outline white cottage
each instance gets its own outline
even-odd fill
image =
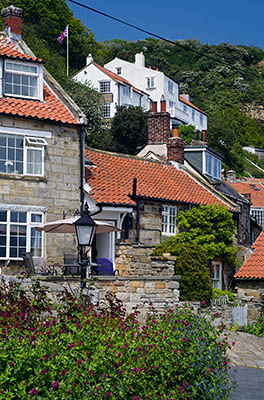
[[[104,95],[104,107],[103,114],[104,118],[112,118],[116,111],[116,106],[140,106],[146,111],[151,108],[150,96],[142,90],[138,89],[125,79],[118,73],[114,73],[94,62],[92,56],[88,55],[86,63],[86,66],[82,68],[79,72],[74,75],[73,79],[84,84],[89,83],[96,89]]]

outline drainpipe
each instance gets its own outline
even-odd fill
[[[84,203],[84,133],[85,125],[82,118],[81,117],[81,122],[82,120],[79,130],[79,135],[80,155],[80,213],[81,217],[83,215]]]
[[[137,178],[134,178],[133,181],[133,200],[136,201],[136,242],[139,243],[140,239],[140,203],[138,198],[137,197]]]

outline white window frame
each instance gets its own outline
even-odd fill
[[[177,207],[175,206],[162,205],[162,234],[168,236],[172,236],[176,235],[177,219]]]
[[[129,86],[125,85],[122,86],[123,94],[123,95],[127,97],[131,97],[131,88]]]
[[[257,222],[257,223],[263,227],[264,227],[264,207],[250,207],[250,214]]]
[[[22,137],[23,139],[23,170],[22,174],[17,172],[8,172],[0,171],[0,173],[4,173],[10,175],[19,175],[26,176],[24,175],[33,176],[44,176],[44,158],[45,154],[44,149],[48,144],[47,141],[43,138],[39,138],[28,136],[21,135],[17,134],[12,134],[8,133],[0,132],[0,136],[4,135],[7,136]],[[28,151],[30,151],[31,150],[36,150],[41,152],[41,174],[36,174],[28,173]],[[8,160],[5,162],[8,163]]]
[[[196,110],[192,109],[192,120],[195,121],[195,111]]]
[[[146,80],[146,88],[149,89],[155,88],[155,77],[147,77]]]
[[[31,252],[31,229],[35,226],[43,223],[44,219],[44,212],[36,210],[28,210],[27,208],[23,209],[23,207],[18,208],[12,207],[5,209],[0,207],[0,211],[3,211],[7,213],[7,218],[6,222],[0,221],[0,226],[5,224],[6,228],[6,257],[0,257],[0,260],[22,260],[22,257],[10,257],[10,231],[11,225],[22,226],[26,226],[26,252]],[[11,222],[11,212],[22,212],[26,213],[26,223],[15,222]],[[42,222],[31,222],[31,218],[34,213],[42,216]],[[41,255],[35,257],[42,258],[44,253],[44,236],[41,232]]]
[[[221,180],[221,161],[212,155],[206,152],[205,153],[204,161],[205,163],[204,168],[205,174],[207,174],[209,176],[218,180]],[[216,164],[216,169],[215,166],[215,162]]]
[[[103,118],[107,119],[111,117],[111,103],[105,102],[103,108]]]
[[[169,79],[168,84],[168,91],[170,94],[174,94],[174,86],[173,81],[172,83]]]
[[[103,81],[99,81],[99,89],[100,93],[110,93],[111,91],[111,81],[109,80],[101,80]]]
[[[40,81],[41,77],[40,76],[40,66],[37,64],[7,60],[5,60],[4,65],[4,79],[3,92],[5,96],[12,97],[21,98],[41,100],[40,92],[41,88]],[[36,96],[27,95],[11,93],[6,91],[6,87],[5,74],[7,73],[15,75],[33,77],[37,78],[36,92]],[[7,65],[8,64],[10,64],[24,66],[35,67],[37,71],[36,73],[32,72],[20,71],[12,70],[8,70]]]
[[[222,290],[222,262],[218,261],[212,261],[211,266],[212,269],[211,273],[211,277],[212,283],[214,289],[218,289]],[[218,271],[218,274],[216,274],[216,271]]]

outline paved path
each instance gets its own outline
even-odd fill
[[[264,339],[244,332],[226,332],[229,343],[235,342],[235,344],[227,353],[232,365],[231,372],[234,376],[237,384],[236,388],[233,390],[231,400],[264,400]]]
[[[227,332],[228,340],[229,343],[235,342],[235,344],[227,353],[232,365],[239,366],[259,368],[264,369],[264,337],[258,337],[247,333],[241,332]],[[263,400],[264,400],[264,389],[263,391]]]
[[[262,369],[252,368],[239,366],[237,367],[232,367],[231,374],[234,374],[235,378],[237,382],[237,387],[233,390],[231,400],[264,400],[264,370]]]

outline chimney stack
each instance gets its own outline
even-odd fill
[[[159,143],[167,143],[168,140],[170,135],[170,114],[166,112],[152,112],[152,113],[148,115],[148,144]]]
[[[2,29],[6,32],[8,33],[12,40],[18,41],[22,39],[22,24],[23,10],[20,8],[11,5],[1,10],[2,20]]]
[[[167,160],[176,162],[180,164],[184,164],[184,141],[182,138],[176,137],[172,137],[171,139],[170,137],[167,143]]]
[[[207,133],[206,130],[202,130],[202,141],[205,142],[206,142],[207,139],[206,134]]]
[[[143,53],[144,52],[139,52],[141,53],[137,53],[135,56],[135,65],[142,66],[140,67],[145,67],[145,57]]]
[[[92,54],[89,54],[86,58],[86,66],[88,66],[92,61],[93,63],[93,59]]]

